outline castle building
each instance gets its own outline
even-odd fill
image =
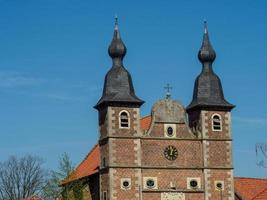
[[[198,53],[198,58],[202,65],[202,69],[195,81],[192,101],[186,108],[178,102],[172,99],[169,93],[164,99],[155,102],[150,115],[142,118],[140,114],[140,108],[144,102],[135,93],[132,77],[123,64],[123,59],[127,51],[120,34],[117,21],[116,20],[113,38],[107,51],[112,59],[112,68],[106,73],[102,96],[94,108],[98,110],[99,128],[99,141],[73,173],[61,182],[63,187],[80,180],[84,186],[84,199],[101,200],[225,200],[243,199],[235,193],[234,188],[232,153],[231,111],[235,107],[224,98],[222,85],[220,79],[215,73],[212,67],[216,54],[210,42],[206,22],[204,30],[202,45]],[[71,191],[71,196],[75,197],[75,191]]]

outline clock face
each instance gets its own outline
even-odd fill
[[[176,147],[170,145],[166,147],[164,151],[164,156],[169,160],[175,160],[177,158],[178,154],[178,149],[177,151]]]

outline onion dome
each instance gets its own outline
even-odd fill
[[[102,96],[96,105],[95,108],[99,110],[101,107],[110,105],[117,106],[136,106],[140,107],[144,102],[135,95],[135,93],[130,73],[127,71],[123,65],[123,59],[126,54],[127,49],[122,40],[120,34],[118,26],[118,20],[116,16],[115,22],[115,26],[113,38],[111,43],[108,49],[108,53],[112,59],[112,63],[113,63],[111,68],[108,72],[105,77],[104,86]]]
[[[125,55],[126,55],[127,49],[122,40],[121,39],[119,30],[118,25],[118,19],[116,16],[115,21],[115,25],[113,38],[111,43],[108,49],[108,52],[111,58],[114,60],[118,59],[118,60],[122,61]]]
[[[212,68],[212,64],[216,57],[216,54],[210,42],[207,28],[207,24],[205,21],[204,26],[204,33],[202,45],[199,51],[198,56],[199,59],[202,64],[202,71],[195,81],[193,96],[192,102],[190,104],[187,108],[187,111],[197,108],[215,109],[220,110],[231,110],[234,106],[225,100],[222,85],[220,79],[214,72]]]

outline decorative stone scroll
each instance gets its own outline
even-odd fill
[[[184,193],[170,192],[168,193],[161,193],[161,200],[185,200],[185,195]]]

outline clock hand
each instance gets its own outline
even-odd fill
[[[170,151],[171,149],[171,155],[173,155],[173,147],[171,147]]]

